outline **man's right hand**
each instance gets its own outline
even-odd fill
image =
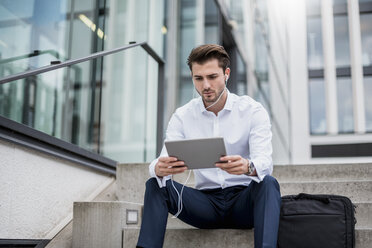
[[[158,177],[162,177],[170,175],[177,174],[184,172],[187,168],[183,161],[178,161],[178,159],[174,157],[160,157],[158,160],[157,164],[155,166],[155,172]]]

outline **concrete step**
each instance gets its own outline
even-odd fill
[[[280,184],[290,182],[298,183],[299,182],[340,182],[364,180],[365,181],[372,180],[372,163],[361,163],[359,164],[327,164],[305,165],[280,165],[274,166],[273,176],[276,177]],[[140,163],[142,164],[120,164],[117,168],[117,184],[118,188],[117,195],[120,201],[121,200],[136,202],[143,202],[143,193],[145,189],[145,183],[149,177],[148,164]],[[175,180],[181,183],[184,183],[189,173],[187,172],[174,176]],[[187,186],[194,186],[194,177],[192,172]]]
[[[273,176],[278,179],[278,181],[286,182],[299,181],[334,181],[357,180],[372,180],[372,163],[356,163],[354,164],[319,164],[297,165],[278,165],[274,166]]]
[[[123,202],[74,202],[73,215],[72,242],[72,247],[81,248],[91,248],[114,247],[120,248],[122,243],[122,228],[139,228],[141,222],[142,210],[142,205],[133,203]],[[129,215],[133,217],[133,214],[137,215],[137,223],[128,223],[134,218],[128,218]]]
[[[121,247],[122,241],[125,247],[135,247],[138,237],[138,232],[140,227],[142,212],[142,205],[126,202],[76,202],[74,205],[74,217],[72,237],[72,247]],[[251,231],[247,230],[200,230],[188,225],[177,219],[172,218],[169,214],[165,243],[165,247],[181,247],[174,244],[190,244],[190,246],[181,246],[184,247],[196,247],[196,245],[202,247],[239,247],[238,245],[234,246],[225,246],[227,241],[230,244],[245,244],[245,247],[253,247],[252,241],[253,235]],[[358,220],[357,227],[357,236],[360,247],[367,247],[364,240],[369,240],[372,233],[371,221],[372,203],[356,203],[357,209],[356,216]],[[127,213],[128,210],[133,211],[137,211],[137,223],[127,223],[128,218]],[[194,242],[203,240],[203,246]],[[124,230],[123,234],[120,230]],[[215,238],[217,234],[218,239]]]
[[[181,229],[167,229],[164,242],[164,248],[173,248],[177,247],[188,248],[193,248],[197,247],[202,248],[225,248],[227,247],[232,248],[249,247],[253,248],[253,230],[220,229],[185,229],[179,228]],[[356,248],[371,248],[372,240],[372,229],[356,229]],[[125,228],[123,231],[123,248],[135,247],[139,233],[139,228]]]
[[[359,202],[358,203],[354,203],[356,206],[356,212],[355,216],[357,220],[356,228],[372,228],[372,202],[367,202],[363,203]]]
[[[282,181],[279,179],[281,190],[281,196],[286,195],[302,193],[319,194],[335,194],[347,196],[354,202],[368,202],[372,201],[372,180],[336,181],[302,181],[292,182]],[[127,179],[128,183],[126,185],[124,180],[117,181],[118,187],[117,195],[119,200],[132,202],[143,203],[143,197],[145,190],[145,183],[148,178],[141,177],[144,179],[138,179],[136,183],[131,179]],[[137,172],[141,171],[133,168],[130,168]],[[127,174],[127,178],[130,178]]]
[[[120,164],[117,166],[116,177],[116,181],[117,189],[116,194],[119,201],[126,201],[130,202],[143,203],[143,199],[145,190],[145,182],[149,179],[149,175],[148,164],[140,163],[142,164]]]
[[[360,180],[358,181],[338,181],[330,182],[326,181],[322,182],[284,182],[286,183],[280,182],[281,196],[301,193],[318,194],[333,194],[346,196],[350,198],[354,202],[372,202],[372,180]]]
[[[279,181],[285,182],[300,181],[334,181],[357,180],[365,180],[372,179],[372,163],[360,163],[358,164],[326,164],[292,165],[274,165],[273,176]],[[188,175],[188,171],[183,173],[175,176],[175,180],[182,183],[186,180]],[[195,181],[193,174],[192,174],[188,182],[193,185]]]
[[[357,207],[356,212],[357,223],[356,240],[356,248],[371,247],[372,240],[372,163],[366,164],[298,165],[274,166],[274,175],[280,183],[282,195],[286,195],[302,193],[319,194],[332,194],[343,195],[349,197]],[[246,243],[245,247],[253,247],[252,240],[252,231],[244,230],[198,230],[170,216],[168,222],[166,238],[164,247],[180,247],[179,243],[184,247],[235,247],[233,246],[226,246],[227,239],[231,245],[231,240],[231,236],[237,236],[238,244]],[[117,175],[117,195],[120,200],[142,203],[145,189],[145,182],[149,178],[148,169],[148,164],[123,164],[118,166]],[[123,247],[133,247],[138,237],[139,226],[132,226],[123,229]],[[175,180],[183,184],[188,174],[188,172],[175,176]],[[192,175],[187,186],[193,186],[194,179]],[[193,244],[194,240],[201,240],[202,244],[197,243]]]

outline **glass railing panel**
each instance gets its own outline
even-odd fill
[[[158,109],[158,81],[159,65],[141,46],[126,50],[72,65],[15,81],[0,84],[0,115],[76,145],[90,151],[95,152],[122,163],[129,162],[148,162],[156,157]]]
[[[88,55],[92,53],[103,49],[102,40],[107,38],[103,25],[105,14],[105,5],[107,1],[103,0],[64,0],[54,1],[36,0],[32,1],[16,0],[9,1],[0,1],[0,70],[0,76],[10,75],[45,66],[56,60],[63,61]],[[1,63],[4,60],[9,62],[5,63]],[[34,55],[34,50],[38,55]]]
[[[63,138],[61,130],[63,115],[61,105],[63,107],[65,95],[66,94],[64,76],[67,70],[67,68],[48,72],[39,75],[28,77],[23,79],[0,85],[0,115],[15,121],[26,125],[58,138]]]
[[[0,67],[5,66],[10,73],[8,75],[47,65],[54,60],[62,60],[66,57],[68,53],[66,49],[68,42],[70,25],[69,24],[69,19],[71,7],[71,0],[61,0],[57,3],[53,1],[31,1],[13,0],[11,1],[0,1],[0,60],[12,60],[11,62],[0,64]],[[45,54],[41,56],[27,56],[33,54],[35,50]],[[18,58],[15,60],[11,59]]]
[[[102,109],[101,136],[101,150],[102,154],[120,162],[141,162],[150,161],[155,158],[156,141],[157,99],[157,78],[158,64],[142,49],[138,47],[130,50],[124,53],[116,54],[105,57],[104,61]]]

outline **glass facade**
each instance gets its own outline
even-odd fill
[[[334,29],[335,35],[334,34],[335,43],[336,68],[343,67],[350,67],[350,50],[349,41],[348,18],[347,13],[344,13],[340,14],[335,14],[334,17]],[[344,2],[340,0],[336,2]]]
[[[368,77],[364,77],[364,91],[366,114],[366,131],[368,132],[372,132],[372,90],[372,76],[366,76]]]
[[[372,20],[372,0],[359,0],[360,6],[360,19],[361,31],[362,59],[362,63],[364,67],[364,86],[365,108],[366,128],[366,132],[372,132],[372,103],[371,99],[372,93],[372,24],[371,26]]]
[[[179,54],[179,89],[178,106],[181,106],[188,102],[190,99],[197,96],[197,94],[193,87],[190,70],[186,63],[188,55],[191,51],[196,45],[196,22],[197,17],[196,4],[196,0],[182,0],[180,3],[180,9],[179,44],[180,49]]]
[[[324,78],[313,78],[309,80],[309,98],[310,104],[309,102],[310,108],[310,130],[311,134],[324,134],[328,131],[326,129],[327,127],[325,107],[326,105],[325,101]]]
[[[257,79],[259,87],[261,90],[260,94],[264,95],[259,99],[263,99],[262,103],[266,106],[270,106],[270,99],[269,76],[269,53],[267,45],[269,44],[269,31],[266,4],[265,6],[266,1],[259,1],[255,13],[254,38],[255,36],[255,72]]]
[[[308,66],[309,70],[323,69],[324,60],[323,55],[322,28],[320,12],[320,1],[313,1],[309,0],[306,1],[307,5],[307,14],[308,12],[307,21],[307,44]]]
[[[372,66],[372,24],[371,26],[372,20],[372,12],[370,13],[361,13],[360,18],[361,30],[362,50],[362,57],[363,65],[366,66]]]
[[[339,77],[341,78],[337,78],[337,93],[338,125],[339,133],[350,133],[354,131],[353,105],[352,88],[352,83],[351,78],[347,77]]]
[[[311,75],[310,71],[323,70],[324,68],[323,41],[321,11],[321,1],[316,1],[306,0],[307,16],[307,55],[309,75]],[[310,124],[310,134],[326,134],[327,130],[326,107],[325,82],[322,74],[322,77],[313,77],[309,76],[309,102]]]

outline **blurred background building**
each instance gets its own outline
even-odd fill
[[[184,104],[197,95],[192,86],[190,72],[185,61],[192,48],[205,43],[216,43],[224,46],[232,58],[232,73],[228,83],[229,90],[239,95],[247,94],[263,104],[270,114],[273,132],[274,164],[331,163],[372,161],[372,0],[78,0],[0,0],[0,81],[17,74],[20,78],[0,83],[0,153],[3,161],[0,167],[0,182],[6,182],[15,177],[21,182],[27,182],[31,185],[43,175],[51,181],[55,168],[47,165],[57,166],[75,186],[64,186],[75,192],[71,197],[88,197],[98,185],[111,180],[109,175],[115,170],[115,163],[136,163],[149,162],[157,156],[169,118],[176,108]],[[71,207],[66,205],[63,213],[55,214],[52,224],[35,229],[35,223],[30,221],[31,232],[18,227],[16,221],[11,221],[16,215],[21,220],[28,217],[11,213],[13,196],[7,196],[0,209],[0,226],[0,238],[26,238],[53,237],[55,225]],[[165,63],[164,67],[147,51],[140,46],[35,75],[22,77],[22,73],[90,55],[97,52],[125,46],[134,42],[146,42]],[[2,196],[8,194],[16,182],[0,186]],[[60,158],[58,164],[43,156],[45,152]],[[84,194],[78,190],[82,182],[86,182]],[[108,174],[94,175],[92,168]],[[78,165],[84,167],[75,171],[70,168]],[[40,183],[40,190],[50,195]],[[89,172],[85,171],[84,164],[89,166]],[[66,158],[71,164],[64,166]],[[30,173],[36,175],[30,180]]]

